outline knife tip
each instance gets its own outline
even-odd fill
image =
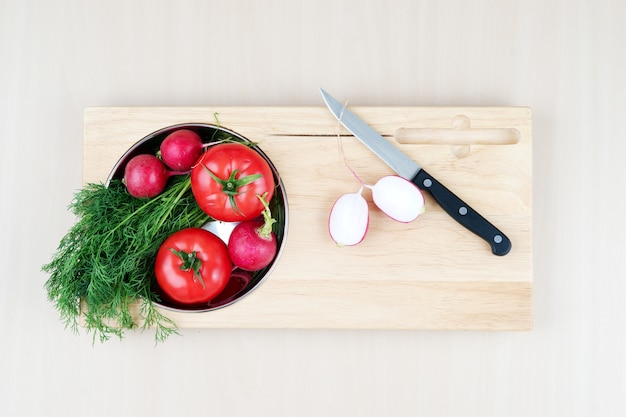
[[[331,96],[321,87],[319,87],[320,92],[323,99],[327,104],[329,103],[329,99],[333,96]]]

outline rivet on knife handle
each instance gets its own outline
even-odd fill
[[[412,180],[420,189],[428,191],[441,207],[453,218],[466,228],[485,240],[491,247],[493,254],[501,256],[506,255],[511,249],[511,241],[503,233],[443,185],[421,168]]]

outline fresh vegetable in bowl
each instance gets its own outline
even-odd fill
[[[149,154],[141,154],[134,157],[126,164],[124,174],[124,182],[130,194],[135,197],[140,198],[152,198],[163,192],[167,184],[169,177],[181,174],[173,171],[169,171],[160,159],[153,155]]]
[[[225,143],[216,145],[208,149],[200,158],[192,170],[191,177],[192,191],[200,207],[214,219],[229,222],[240,222],[254,219],[262,213],[265,207],[257,196],[265,195],[267,200],[271,199],[274,194],[275,182],[269,163],[261,155],[250,148],[240,143]]]
[[[263,216],[263,220],[259,219],[239,223],[233,230],[229,237],[228,244],[228,252],[233,263],[241,269],[249,271],[255,271],[264,268],[271,263],[276,254],[277,246],[276,236],[272,231],[273,224],[277,221],[272,217],[271,210],[267,201],[267,193],[262,196],[257,196],[264,206]]]
[[[123,337],[126,330],[137,328],[155,328],[155,341],[160,342],[177,331],[176,324],[166,315],[167,310],[186,312],[209,311],[229,306],[251,293],[269,276],[284,246],[288,220],[286,192],[277,170],[260,148],[242,136],[220,126],[198,123],[188,123],[160,129],[137,142],[114,165],[105,183],[87,184],[76,193],[69,209],[77,216],[77,222],[62,239],[51,261],[42,268],[50,275],[45,285],[49,301],[54,303],[67,327],[75,331],[81,326],[103,342],[113,336]],[[205,247],[211,247],[211,257],[205,257],[198,248],[163,244],[169,239],[179,239],[177,233],[191,229],[211,235],[212,225],[220,223],[202,210],[193,193],[188,153],[170,151],[174,148],[192,148],[195,134],[202,142],[200,155],[221,144],[236,144],[254,153],[269,165],[269,172],[263,171],[265,192],[274,196],[268,201],[277,221],[273,226],[278,250],[268,265],[259,270],[248,272],[232,266],[226,245],[228,238],[217,233]],[[162,269],[165,261],[157,256],[162,246],[169,247],[166,254],[197,277],[207,291],[202,297],[184,299],[172,291],[174,284],[157,280],[157,262]],[[127,168],[136,159],[149,160],[147,169],[142,166],[136,179],[127,173]],[[166,163],[162,162],[163,153],[175,155]],[[180,136],[178,140],[164,144],[165,139]],[[152,170],[157,172],[156,179],[152,177]],[[202,272],[208,267],[212,273]]]
[[[159,153],[162,160],[169,168],[175,171],[189,171],[197,161],[203,151],[204,145],[198,133],[190,129],[177,129],[168,135],[161,143]]]
[[[152,288],[155,255],[162,241],[177,230],[190,227],[200,227],[210,219],[196,204],[190,191],[189,178],[177,177],[163,193],[152,199],[141,199],[131,196],[120,179],[112,179],[107,187],[103,184],[88,184],[76,193],[70,209],[79,219],[60,242],[57,252],[43,270],[50,274],[45,286],[49,300],[54,303],[67,327],[77,331],[82,321],[85,328],[103,341],[109,339],[111,335],[121,337],[126,329],[156,327],[155,337],[158,342],[164,340],[176,330],[174,324],[156,309],[156,299]],[[140,301],[141,323],[136,321],[131,312],[131,306],[134,301]]]
[[[177,303],[188,305],[207,303],[218,295],[226,286],[230,277],[232,266],[226,245],[219,237],[202,228],[187,228],[171,234],[163,243],[157,252],[155,266],[155,273],[158,285],[169,298]]]

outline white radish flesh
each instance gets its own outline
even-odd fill
[[[373,201],[378,208],[394,220],[405,223],[413,221],[425,210],[423,194],[413,183],[399,176],[385,176],[378,181],[374,186],[371,186]]]
[[[342,195],[334,204],[329,217],[329,231],[332,239],[340,246],[351,246],[360,243],[364,238],[368,228],[369,218],[367,201],[361,196],[362,186],[359,192]]]

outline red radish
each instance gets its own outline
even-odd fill
[[[362,195],[363,185],[358,192],[343,195],[336,201],[331,210],[329,221],[329,231],[332,239],[336,242],[338,246],[351,246],[360,243],[364,238],[367,232],[369,221],[368,206],[366,201]]]
[[[277,249],[277,241],[276,237],[272,231],[272,226],[275,221],[272,217],[268,204],[264,196],[258,196],[265,207],[263,213],[263,220],[253,220],[240,223],[233,230],[229,238],[228,245],[228,249],[231,260],[235,266],[248,271],[256,271],[262,269],[270,264],[276,255]]]
[[[162,192],[165,188],[169,177],[176,175],[183,175],[185,172],[170,171],[159,158],[150,154],[141,154],[134,157],[126,164],[123,182],[124,182],[130,194],[137,198],[151,198],[156,196]]]
[[[196,162],[203,150],[203,143],[199,135],[193,131],[188,129],[179,129],[169,134],[163,141],[160,146],[160,153],[162,161],[171,169],[177,171],[189,171]]]
[[[127,164],[125,168],[124,181],[129,192],[133,196],[139,198],[152,198],[159,194],[164,190],[169,176],[168,171],[162,161],[153,155],[147,154],[141,154],[132,158]]]
[[[372,190],[372,195],[375,205],[391,218],[397,221],[407,223],[413,221],[425,210],[423,193],[413,183],[399,176],[392,175],[381,178],[374,186],[365,185]]]

